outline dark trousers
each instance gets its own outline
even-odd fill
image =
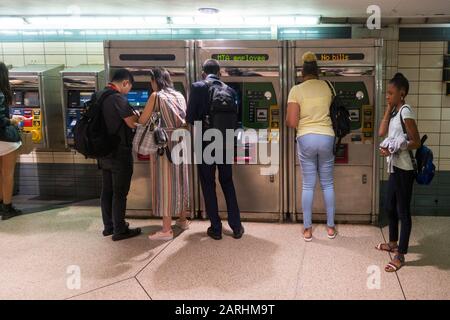
[[[406,254],[408,250],[410,236],[412,227],[412,223],[410,206],[412,195],[414,179],[414,175],[413,171],[407,171],[394,167],[394,173],[391,173],[389,177],[386,205],[386,209],[389,216],[389,239],[391,242],[395,242],[399,241],[399,246],[398,251],[402,254]],[[400,238],[399,235],[399,219],[401,222]]]
[[[133,160],[131,150],[121,150],[113,157],[100,160],[99,165],[102,170],[102,185],[101,202],[102,216],[105,230],[113,231],[115,235],[126,231],[125,218],[127,197],[130,187],[133,170]]]
[[[226,201],[228,214],[228,221],[229,225],[234,232],[240,230],[241,224],[240,213],[237,201],[236,194],[232,177],[232,164],[214,164],[210,165],[206,164],[198,164],[199,176],[205,203],[206,211],[211,222],[211,226],[216,233],[222,232],[222,225],[218,211],[218,205],[216,191],[216,168],[218,168],[219,174],[219,181]]]

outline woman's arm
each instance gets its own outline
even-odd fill
[[[421,141],[416,122],[414,119],[404,119],[404,121],[407,133],[409,139],[407,149],[409,150],[413,150],[418,149],[421,145]]]
[[[153,92],[148,100],[144,109],[138,120],[139,123],[142,124],[146,124],[149,120],[153,112],[155,106],[156,98],[156,94],[157,93]]]
[[[383,137],[387,135],[388,132],[390,119],[393,108],[389,105],[386,108],[383,118],[381,121],[378,134],[379,134],[379,137]]]
[[[287,109],[286,124],[289,128],[296,128],[298,125],[300,117],[300,105],[297,103],[293,102],[289,102],[288,105]]]

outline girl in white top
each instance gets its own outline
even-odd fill
[[[4,221],[20,214],[21,212],[12,206],[12,201],[14,177],[14,173],[17,156],[17,149],[21,146],[21,142],[16,142],[0,141],[0,214]],[[12,126],[17,126],[23,119],[19,117],[10,118],[9,111],[9,106],[12,102],[12,94],[9,82],[9,73],[7,68],[4,63],[0,62],[0,130],[5,132],[7,127]]]
[[[393,155],[386,146],[380,147],[380,151],[381,155],[389,159],[389,179],[387,191],[386,206],[386,210],[389,216],[389,242],[377,245],[376,249],[395,253],[394,257],[390,263],[385,267],[385,272],[394,272],[401,268],[405,263],[405,259],[404,255],[407,254],[411,229],[411,217],[410,204],[412,196],[413,183],[415,179],[414,168],[412,160],[412,151],[420,147],[420,137],[412,108],[406,104],[405,99],[409,90],[409,82],[401,73],[397,73],[390,81],[387,90],[387,107],[379,129],[379,136],[382,137],[388,134],[388,138],[394,140],[399,140],[406,139],[406,141]],[[401,222],[401,229],[399,233],[399,219]]]

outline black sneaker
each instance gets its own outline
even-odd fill
[[[113,235],[112,238],[113,241],[118,241],[135,237],[141,234],[141,230],[140,228],[137,228],[133,229],[127,229],[124,233],[116,234]]]
[[[102,233],[105,237],[113,235],[114,231],[113,233],[113,229],[104,229]],[[127,229],[129,228],[129,224],[127,221],[125,224]]]
[[[213,239],[216,240],[220,240],[222,239],[222,235],[221,233],[217,233],[212,229],[214,228],[210,227],[207,230],[207,235]]]
[[[245,231],[243,226],[241,225],[240,229],[237,231],[233,231],[233,237],[234,239],[238,239],[242,238],[243,235]]]
[[[22,214],[22,212],[11,205],[4,205],[3,203],[2,208],[3,208],[2,213],[2,220],[7,220],[14,217],[18,216]]]

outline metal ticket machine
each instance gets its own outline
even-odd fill
[[[36,146],[37,150],[65,150],[65,143],[61,102],[60,77],[59,72],[63,69],[63,65],[29,65],[22,67],[14,68],[9,71],[11,88],[13,92],[13,102],[10,108],[11,115],[19,115],[25,118],[22,124],[24,130],[32,133],[32,139]]]
[[[152,92],[150,81],[150,75],[149,70],[154,67],[164,67],[169,71],[176,90],[180,91],[186,98],[191,81],[191,70],[193,67],[193,46],[191,41],[118,41],[104,41],[104,48],[106,64],[107,80],[111,78],[115,69],[120,68],[127,68],[133,73],[135,80],[132,90],[128,95],[128,100],[131,106],[139,111],[143,110]],[[127,209],[127,215],[132,216],[151,217],[151,186],[150,167],[148,159],[140,158],[135,155],[134,170],[130,191],[128,196]],[[193,212],[193,201],[191,201],[192,210]]]
[[[382,76],[381,59],[382,41],[375,39],[319,41],[313,40],[289,42],[289,62],[293,66],[290,81],[290,87],[302,82],[302,55],[309,50],[316,54],[320,71],[320,79],[331,81],[336,91],[349,111],[351,119],[351,133],[344,138],[340,149],[336,151],[334,178],[336,201],[336,220],[340,222],[361,222],[368,223],[373,222],[378,212],[378,185],[379,177],[376,128],[378,127],[378,114],[381,110],[382,96]],[[302,207],[301,203],[302,183],[301,167],[296,155],[295,133],[292,129],[288,135],[290,150],[288,155],[290,200],[289,210],[294,219],[302,219]],[[314,196],[313,219],[320,221],[326,220],[326,214],[319,182]]]
[[[105,85],[105,74],[103,65],[78,65],[80,66],[64,69],[61,73],[62,97],[62,104],[64,119],[64,127],[66,146],[68,147],[72,147],[74,143],[74,135],[73,128],[86,110],[85,103],[90,100],[94,92],[101,90]]]
[[[197,80],[201,79],[201,67],[204,61],[211,58],[218,60],[221,66],[221,80],[236,91],[239,110],[239,122],[242,129],[241,134],[237,134],[236,150],[233,167],[234,183],[242,217],[246,219],[280,221],[283,216],[283,189],[282,158],[283,150],[282,137],[284,133],[283,118],[284,93],[282,89],[283,81],[283,43],[279,41],[197,41],[195,46],[196,52],[196,66]],[[217,184],[217,192],[220,215],[227,213],[226,204],[219,184]],[[200,204],[202,215],[206,216],[202,194]]]

